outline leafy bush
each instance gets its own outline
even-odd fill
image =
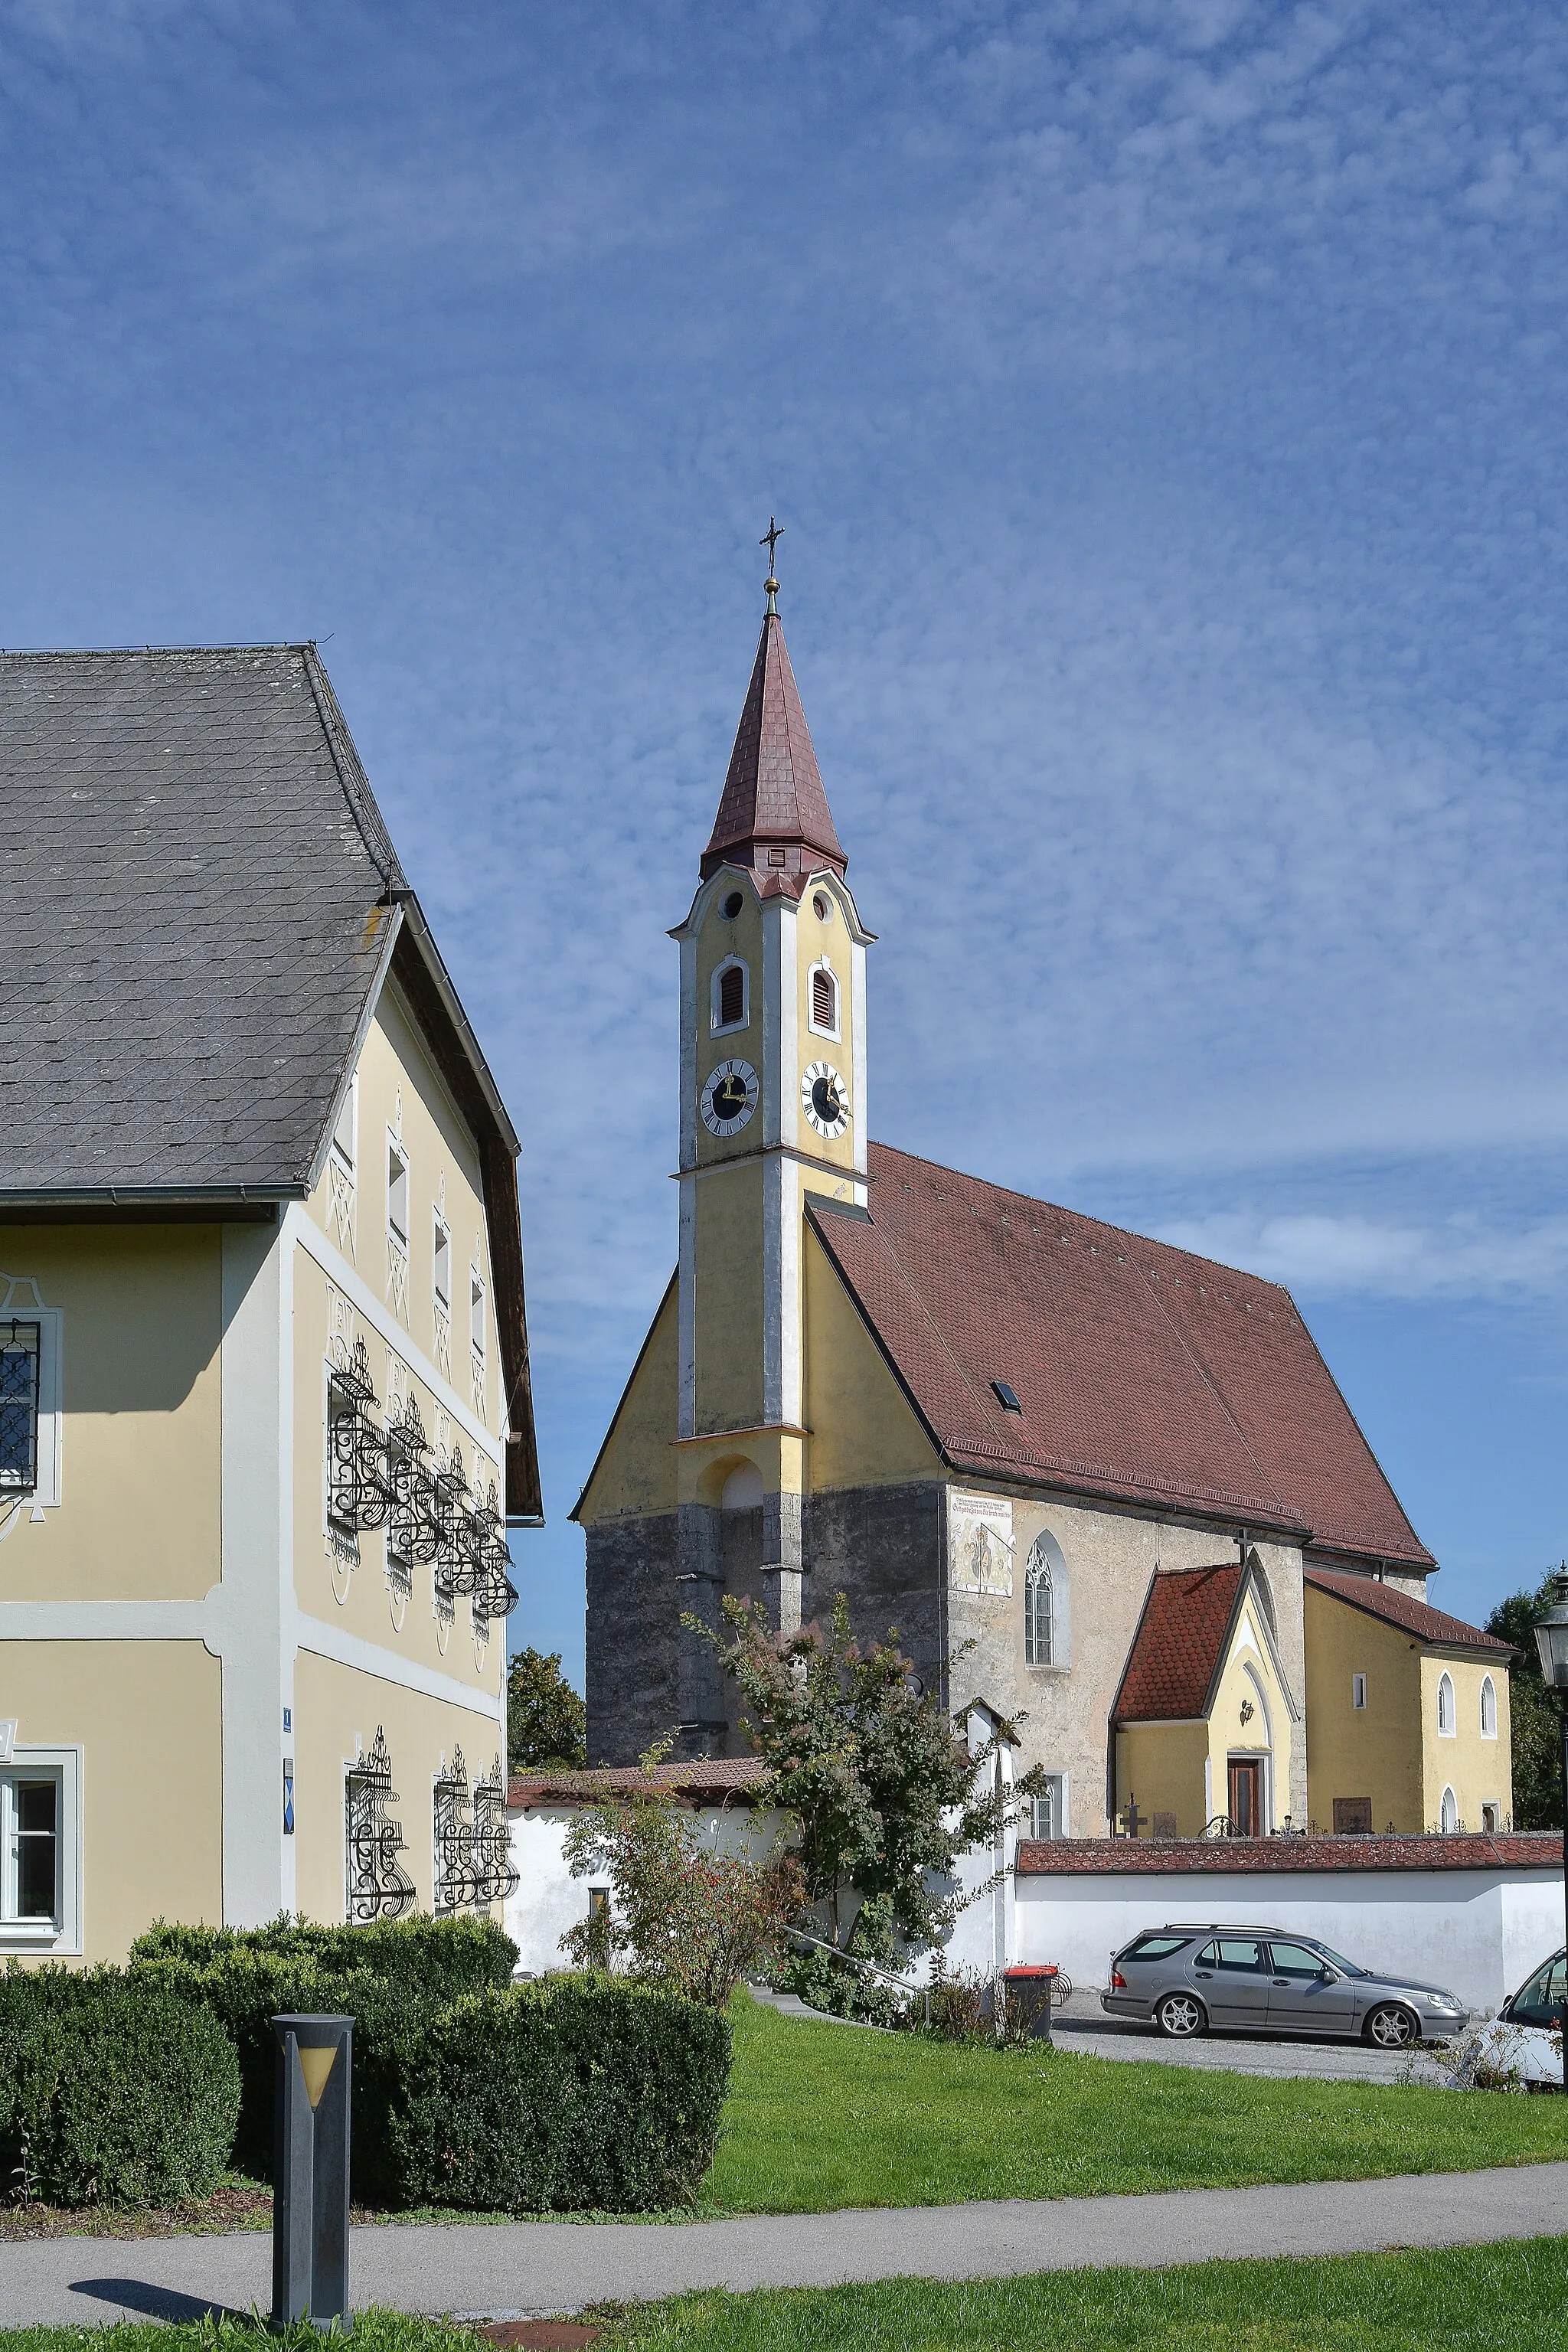
[[[175,1958],[142,1961],[138,1977],[216,2018],[237,2051],[242,2086],[235,2162],[260,2178],[270,2177],[276,2041],[271,2018],[293,2011],[354,2017],[352,2189],[361,2203],[393,2208],[433,2202],[495,2210],[632,2210],[684,2200],[710,2164],[730,2065],[728,2022],[686,2000],[598,1977],[561,1977],[532,1986],[465,1993],[455,2003],[426,2000],[406,1983],[370,1973],[331,1974],[283,1950],[232,1950],[205,1969]]]
[[[717,1832],[700,1830],[688,1809],[658,1785],[657,1769],[668,1749],[667,1742],[643,1758],[647,1786],[589,1806],[574,1818],[564,1837],[563,1853],[575,1875],[602,1871],[609,1876],[614,1901],[610,1915],[594,1911],[562,1938],[562,1948],[577,1962],[605,1967],[625,1955],[640,1976],[721,2011],[742,1977],[770,1958],[780,1946],[787,1923],[805,1900],[805,1881],[793,1856],[781,1851],[760,1858],[745,1851],[726,1853],[718,1846]]]
[[[711,2162],[729,2076],[731,2037],[728,2018],[675,1994],[601,1976],[564,1975],[542,1982],[473,1995],[393,2032],[380,2054],[385,2105],[384,2195],[394,2205],[437,2203],[518,2212],[574,2210],[643,2210],[689,2201]]]
[[[239,2073],[233,2048],[214,2016],[163,1989],[134,1982],[117,1969],[12,1969],[0,1980],[0,2167],[8,2193],[66,2206],[166,2204],[210,2194],[228,2163],[239,2107]]]
[[[836,1961],[824,1950],[793,1950],[774,1978],[779,1990],[794,1994],[814,2009],[858,2022],[897,2028],[907,2023],[908,1997],[844,1960]]]
[[[378,2152],[366,2142],[362,2121],[376,2112],[380,2057],[399,2029],[412,2026],[425,2011],[435,2008],[404,1981],[387,1980],[367,1969],[333,1974],[287,1950],[244,1948],[227,1951],[205,1968],[178,1958],[144,1959],[134,1969],[134,1980],[160,1988],[190,2008],[205,2011],[217,2022],[237,2054],[241,2091],[233,2159],[239,2168],[261,2179],[272,2177],[276,2038],[271,2021],[279,2013],[344,2014],[353,2016],[354,2124],[350,2145],[356,2191],[374,2176]]]
[[[402,1981],[433,2000],[452,2000],[465,1992],[508,1985],[519,1957],[517,1948],[492,1917],[471,1916],[446,1919],[422,1916],[363,1927],[320,1924],[282,1915],[260,1929],[240,1930],[156,1923],[131,1947],[131,1966],[151,1960],[177,1959],[202,1969],[242,1954],[268,1954],[339,1975],[364,1971],[388,1981]]]

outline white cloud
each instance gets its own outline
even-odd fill
[[[1568,1216],[1557,1217],[1514,1234],[1486,1228],[1459,1216],[1439,1224],[1402,1226],[1318,1213],[1257,1218],[1236,1213],[1220,1213],[1163,1226],[1159,1238],[1283,1284],[1303,1297],[1346,1296],[1394,1298],[1545,1302],[1568,1295]]]

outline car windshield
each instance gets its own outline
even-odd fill
[[[1314,1947],[1329,1963],[1343,1974],[1356,1979],[1371,1973],[1334,1950],[1314,1939]]]
[[[1508,2015],[1513,2022],[1550,2027],[1561,2017],[1568,2000],[1568,1963],[1561,1952],[1542,1966],[1513,1997],[1508,2007]]]

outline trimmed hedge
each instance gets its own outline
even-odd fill
[[[351,2184],[360,2203],[390,2209],[437,2203],[489,2210],[637,2210],[687,2201],[710,2164],[730,2069],[728,2020],[676,1995],[600,1976],[566,1974],[539,1983],[466,1994],[454,2003],[432,2001],[367,1971],[332,1975],[277,1951],[243,1949],[203,1969],[175,1958],[142,1961],[135,1977],[214,2015],[237,2052],[242,2088],[234,2163],[259,2178],[270,2177],[275,2041],[270,2018],[287,2011],[354,2016]]]
[[[513,2211],[642,2210],[688,2202],[711,2163],[731,2069],[731,2030],[727,2017],[668,1991],[632,1986],[605,1976],[573,1975],[468,1997],[395,2034],[378,2056],[385,2098],[385,2201]]]
[[[242,1930],[156,1923],[131,1946],[130,1966],[172,1958],[205,1969],[244,1955],[267,1955],[334,1974],[368,1973],[390,1982],[402,1982],[428,2000],[451,2000],[467,1992],[508,1986],[519,1958],[518,1948],[493,1918],[473,1915],[437,1919],[427,1915],[360,1927],[293,1921],[284,1913],[260,1929]]]
[[[12,1968],[0,1979],[0,2180],[4,2193],[68,2207],[164,2205],[210,2195],[226,2168],[239,2107],[239,2072],[234,2050],[214,2015],[169,1990],[134,1984],[117,1970]]]

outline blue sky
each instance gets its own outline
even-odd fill
[[[960,4],[445,5],[0,0],[1,643],[105,644],[314,636],[518,1122],[549,1531],[517,1542],[523,1598],[512,1632],[581,1658],[581,1539],[564,1521],[674,1256],[675,949],[755,643],[765,522],[779,514],[785,628],[860,906],[872,927],[872,1129],[886,1139],[1288,1280],[1443,1571],[1432,1597],[1470,1615],[1568,1551],[1563,1475],[1568,1385],[1568,842],[1563,793],[1568,19],[1549,6]]]

